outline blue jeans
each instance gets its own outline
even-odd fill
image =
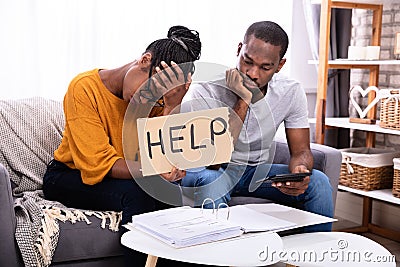
[[[191,192],[195,202],[195,206],[201,206],[204,199],[209,198],[213,199],[217,207],[221,203],[228,203],[232,196],[249,196],[262,198],[271,200],[278,203],[329,217],[333,217],[334,213],[332,195],[332,188],[326,175],[319,170],[313,170],[307,190],[302,194],[298,196],[292,196],[284,194],[268,182],[259,184],[254,181],[276,174],[289,173],[288,165],[278,164],[268,164],[256,166],[242,166],[229,164],[228,168],[222,168],[215,170],[204,169],[195,171],[188,171],[182,182],[183,192]],[[327,223],[304,227],[304,232],[331,231],[332,223]],[[203,206],[206,208],[212,208],[212,204],[208,202]],[[188,188],[194,187],[193,192]]]

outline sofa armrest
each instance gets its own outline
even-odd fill
[[[15,238],[16,219],[14,209],[14,202],[13,200],[11,184],[8,172],[2,164],[0,164],[0,229],[0,266],[22,266],[21,256],[20,255]]]
[[[310,145],[314,160],[314,164],[313,168],[321,171],[325,173],[329,178],[331,185],[333,189],[333,199],[334,205],[336,201],[337,191],[339,181],[341,161],[342,159],[341,152],[337,149],[324,145],[312,143]],[[274,157],[273,163],[282,164],[288,164],[290,157],[288,146],[284,141],[276,141],[276,149]]]

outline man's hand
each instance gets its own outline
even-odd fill
[[[303,194],[306,190],[310,181],[310,177],[308,176],[301,181],[299,182],[290,182],[282,183],[280,182],[276,183],[272,183],[272,186],[278,188],[282,193],[293,196],[297,196]],[[309,172],[309,170],[303,165],[298,165],[293,169],[293,173],[300,173]]]
[[[243,77],[240,73],[236,68],[234,68],[226,71],[226,84],[228,88],[249,105],[251,102],[252,96],[252,92],[244,85],[244,81]]]
[[[253,91],[261,91],[257,88],[256,84],[247,77],[245,77],[235,68],[226,71],[226,84],[229,89],[238,96],[237,102],[235,104],[233,108],[233,112],[229,114],[229,130],[233,139],[234,144],[235,144],[241,131],[244,122],[246,117],[249,106],[252,101],[253,97]]]
[[[174,167],[173,168],[171,171],[172,172],[160,174],[162,177],[168,181],[173,182],[177,181],[181,179],[186,175],[186,171],[184,170],[179,170],[178,168]]]
[[[226,83],[229,88],[237,95],[244,100],[247,104],[254,103],[263,98],[264,96],[257,84],[253,81],[246,75],[241,72],[235,68],[226,71]]]

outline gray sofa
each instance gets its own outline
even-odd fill
[[[92,224],[86,224],[86,222],[78,222],[72,225],[70,222],[60,223],[60,235],[58,244],[52,261],[52,265],[57,266],[123,266],[122,253],[122,247],[120,243],[120,234],[106,229],[99,228],[100,222],[98,218],[91,217]],[[23,266],[22,259],[15,238],[16,218],[14,208],[14,199],[12,191],[13,185],[9,178],[9,174],[4,166],[0,164],[0,266]],[[314,168],[325,172],[329,177],[334,190],[333,195],[335,201],[336,199],[337,187],[339,178],[341,155],[338,150],[323,145],[311,144],[312,150],[314,157]],[[277,141],[276,152],[274,159],[274,163],[288,163],[289,153],[287,145],[283,142]],[[231,203],[250,203],[259,202],[259,199],[247,198],[234,198]],[[59,112],[63,112],[61,107]]]

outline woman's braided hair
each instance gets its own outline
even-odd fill
[[[149,75],[149,79],[152,71],[158,65],[162,70],[161,61],[165,61],[168,65],[172,61],[178,64],[185,63],[189,63],[181,65],[181,67],[186,79],[188,73],[194,71],[194,61],[200,59],[201,49],[201,44],[198,32],[187,28],[183,26],[174,26],[169,29],[167,38],[157,40],[153,42],[147,47],[145,52],[150,52],[152,55],[151,70]]]

